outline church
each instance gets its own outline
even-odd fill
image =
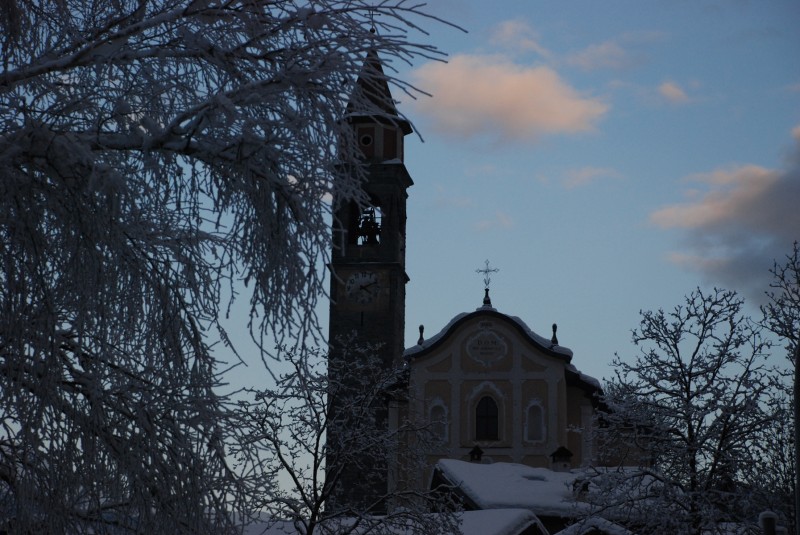
[[[482,305],[472,312],[457,315],[436,335],[426,340],[421,337],[416,346],[405,349],[404,356],[409,372],[407,417],[414,421],[429,424],[434,439],[427,463],[430,469],[441,459],[457,459],[487,462],[507,462],[564,470],[585,465],[592,461],[593,449],[592,438],[593,413],[601,387],[597,381],[580,373],[572,363],[572,351],[558,344],[555,324],[551,338],[545,338],[532,331],[520,318],[507,315],[492,307],[487,289]],[[427,472],[417,484],[430,484],[431,472]]]
[[[397,111],[377,55],[369,54],[355,89],[375,113],[349,113],[347,117],[356,144],[363,155],[367,176],[364,186],[370,203],[335,202],[332,233],[329,340],[331,369],[340,374],[346,373],[345,353],[334,342],[355,332],[362,342],[376,346],[381,367],[405,370],[401,396],[395,396],[376,421],[390,429],[408,421],[434,439],[426,442],[423,468],[410,472],[402,467],[377,465],[374,469],[385,473],[373,491],[380,494],[398,484],[426,490],[435,481],[438,463],[446,460],[478,462],[484,464],[504,462],[563,472],[590,464],[595,454],[591,430],[600,392],[600,382],[577,371],[571,350],[559,344],[555,324],[547,337],[536,333],[522,320],[493,307],[489,290],[489,276],[493,271],[486,263],[484,296],[476,296],[476,309],[443,320],[440,332],[426,338],[421,326],[419,339],[407,347],[404,340],[406,282],[406,211],[408,189],[414,184],[405,166],[404,137],[412,132],[411,126]],[[353,484],[364,474],[350,474]],[[332,381],[346,381],[346,377],[331,377]]]

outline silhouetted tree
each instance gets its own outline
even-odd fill
[[[785,423],[792,428],[787,437],[793,444],[792,455],[785,459],[790,467],[794,467],[793,482],[794,508],[793,521],[796,535],[800,534],[800,470],[797,465],[800,454],[800,428],[797,424],[800,419],[800,369],[797,364],[800,359],[800,245],[794,241],[792,252],[786,256],[786,263],[780,264],[776,261],[772,269],[773,280],[767,293],[769,301],[762,309],[764,325],[778,336],[786,343],[787,357],[790,362],[793,373],[792,381],[793,387],[788,391],[793,401],[792,418],[788,418]]]
[[[425,447],[407,448],[409,436],[424,441],[428,434],[424,428],[413,428],[404,420],[388,428],[376,420],[381,413],[379,409],[402,399],[405,392],[403,370],[384,369],[379,357],[370,358],[371,348],[344,343],[340,346],[346,357],[336,361],[348,365],[348,382],[340,383],[330,380],[324,353],[311,350],[284,353],[283,358],[291,367],[272,388],[248,391],[250,398],[239,402],[239,433],[231,450],[243,471],[248,494],[259,499],[252,501],[252,518],[265,523],[286,521],[300,534],[433,534],[459,533],[457,519],[438,492],[414,490],[396,479],[401,473],[423,470]],[[387,478],[390,471],[392,480],[381,494],[372,494],[377,487],[371,477]],[[342,489],[342,473],[361,473],[361,478],[346,478],[355,488]],[[359,496],[364,500],[348,500],[346,508],[333,500],[342,495]],[[386,468],[384,473],[376,473],[376,466]],[[376,509],[383,509],[380,515],[373,514]]]
[[[641,351],[634,360],[614,358],[615,376],[608,387],[605,437],[611,444],[638,441],[639,457],[626,459],[632,468],[598,473],[588,498],[603,515],[623,521],[640,533],[715,533],[725,521],[754,522],[758,513],[751,506],[760,454],[756,445],[770,428],[773,416],[769,404],[774,378],[765,362],[768,342],[762,339],[758,325],[742,314],[743,301],[733,292],[721,290],[705,293],[698,289],[685,298],[685,302],[667,313],[663,310],[642,312],[639,328],[633,331],[633,342]]]

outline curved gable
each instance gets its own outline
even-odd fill
[[[567,364],[571,363],[573,352],[567,348],[554,343],[531,330],[520,318],[503,314],[490,307],[481,307],[474,312],[460,314],[454,318],[439,333],[417,345],[405,350],[404,357],[408,360],[417,360],[435,352],[439,348],[447,344],[464,325],[483,318],[501,322],[517,333],[525,340],[543,354],[553,357]]]

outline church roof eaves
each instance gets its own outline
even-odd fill
[[[534,332],[521,318],[504,314],[489,306],[482,306],[473,312],[460,314],[456,316],[438,333],[419,344],[406,349],[403,354],[404,358],[409,360],[418,358],[428,353],[440,345],[461,325],[470,319],[482,315],[486,315],[508,321],[535,346],[545,353],[562,360],[569,364],[574,353],[568,348],[554,344],[546,338]]]

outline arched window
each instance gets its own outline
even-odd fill
[[[370,206],[363,209],[359,216],[357,234],[357,241],[358,245],[379,245],[381,236],[382,214],[382,209],[378,206]]]
[[[442,404],[438,403],[430,407],[429,415],[430,427],[434,439],[442,443],[447,442],[448,438],[447,408]]]
[[[498,423],[498,408],[496,402],[490,396],[484,396],[479,401],[476,407],[475,414],[475,440],[499,440]]]
[[[534,402],[527,408],[526,439],[531,442],[540,442],[545,439],[544,416],[543,409],[538,403]]]

